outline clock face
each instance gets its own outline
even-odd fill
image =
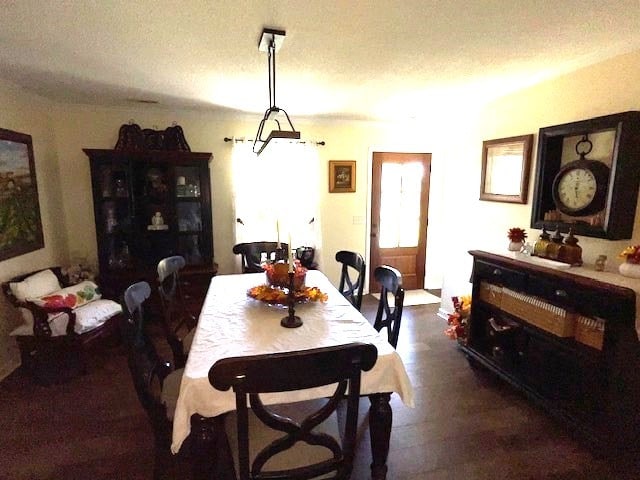
[[[583,209],[592,203],[596,195],[597,187],[597,182],[595,177],[591,171],[583,168],[576,168],[566,172],[560,179],[557,186],[557,193],[559,199],[567,210],[572,210],[577,211]]]
[[[594,214],[604,208],[608,189],[609,167],[602,163],[597,161],[581,159],[570,163],[561,168],[557,174],[552,187],[552,196],[558,210],[570,216],[584,216]]]

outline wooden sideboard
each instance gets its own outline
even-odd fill
[[[467,328],[467,339],[460,346],[473,364],[481,364],[520,390],[536,403],[577,431],[587,441],[598,448],[611,447],[617,451],[631,447],[637,449],[640,443],[640,346],[636,329],[636,294],[632,289],[574,274],[569,270],[558,270],[501,255],[480,251],[470,251],[473,260],[471,313]]]

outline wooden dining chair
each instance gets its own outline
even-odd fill
[[[403,309],[404,294],[404,290],[402,286],[402,274],[396,269],[387,265],[383,265],[377,267],[374,271],[374,278],[381,285],[380,297],[376,316],[374,324],[374,328],[379,331],[383,328],[387,328],[388,341],[396,349],[398,340]]]
[[[274,260],[278,243],[274,242],[263,241],[261,242],[254,242],[240,243],[233,246],[233,254],[238,254],[242,256],[242,267],[243,273],[257,273],[264,272],[261,265],[264,257],[268,260]],[[284,258],[287,258],[289,245],[285,243],[280,243]]]
[[[163,326],[167,340],[172,350],[176,368],[182,368],[186,364],[186,360],[193,338],[197,321],[196,317],[189,312],[182,291],[179,273],[184,268],[186,263],[183,256],[172,256],[163,259],[157,264],[158,282],[158,292],[160,297],[163,313]]]
[[[336,252],[335,259],[342,264],[340,281],[338,289],[349,301],[356,309],[361,310],[362,295],[365,278],[366,266],[364,259],[359,253],[343,250]],[[350,278],[353,273],[354,279]],[[350,268],[352,271],[350,275]]]
[[[124,294],[124,305],[127,316],[124,329],[124,336],[128,357],[128,365],[139,401],[146,412],[152,427],[154,439],[154,480],[176,478],[183,478],[183,471],[188,470],[184,456],[174,458],[170,450],[172,433],[172,421],[183,372],[183,369],[174,370],[170,363],[160,357],[145,324],[144,302],[150,297],[151,289],[147,282],[138,282],[127,288]]]
[[[330,478],[348,479],[352,470],[357,430],[361,372],[370,370],[377,361],[377,348],[372,344],[353,343],[345,345],[282,353],[228,358],[217,361],[209,370],[209,381],[214,388],[223,391],[233,389],[236,400],[236,413],[228,417],[227,427],[237,433],[237,452],[235,451],[240,480],[275,478],[286,480],[310,479],[333,473]],[[315,401],[291,403],[285,407],[264,405],[260,395],[265,393],[294,391],[338,383],[332,396]],[[346,424],[342,438],[338,431],[336,409],[346,394],[347,398]],[[312,411],[300,420],[294,420],[293,413],[309,404],[313,405]],[[333,435],[326,433],[326,427],[334,424]],[[248,410],[247,396],[252,412]]]

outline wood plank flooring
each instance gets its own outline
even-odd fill
[[[405,307],[398,348],[415,389],[416,407],[408,409],[395,394],[392,400],[394,414],[388,480],[480,479],[529,479],[542,480],[615,479],[628,480],[640,478],[640,468],[629,461],[601,459],[585,448],[561,425],[555,422],[504,383],[481,370],[472,369],[454,342],[444,336],[445,321],[436,316],[438,305]],[[48,387],[34,386],[19,370],[0,384],[0,480],[76,479],[149,479],[152,471],[152,435],[146,417],[136,398],[122,348],[112,348],[96,353],[89,373],[65,384]],[[369,479],[370,450],[365,410],[361,417],[360,442],[353,479]],[[363,312],[371,321],[375,315],[376,301],[368,295],[363,304]]]

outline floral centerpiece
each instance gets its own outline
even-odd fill
[[[624,249],[619,255],[620,258],[624,258],[626,262],[634,264],[640,264],[640,245],[633,246],[629,246]]]
[[[282,262],[278,262],[274,263],[264,263],[262,267],[266,275],[268,284],[273,287],[288,288],[289,286],[289,278],[288,274],[289,264]],[[307,269],[301,266],[300,262],[296,259],[294,262],[294,290],[299,291],[304,287],[305,283]]]
[[[463,342],[465,341],[467,334],[466,328],[471,306],[471,295],[459,296],[461,297],[453,296],[452,300],[454,308],[454,313],[449,314],[447,322],[449,326],[445,331],[445,333],[449,338]]]
[[[286,305],[288,300],[289,292],[289,264],[284,262],[267,262],[262,265],[268,283],[251,288],[247,291],[247,295],[252,298],[274,305]],[[296,303],[300,303],[310,301],[325,302],[329,296],[316,287],[305,287],[307,269],[300,264],[299,259],[294,261],[294,275],[293,280],[294,284],[293,295],[293,299]]]
[[[259,285],[248,290],[247,295],[250,297],[263,302],[275,305],[286,305],[288,298],[288,293],[282,289],[268,285]],[[323,293],[318,287],[304,287],[303,288],[294,292],[294,299],[296,303],[301,303],[309,301],[326,302],[328,298],[327,294]]]
[[[624,276],[635,278],[640,278],[640,245],[627,246],[619,255],[620,258],[624,258],[625,261],[619,266],[619,272]]]

